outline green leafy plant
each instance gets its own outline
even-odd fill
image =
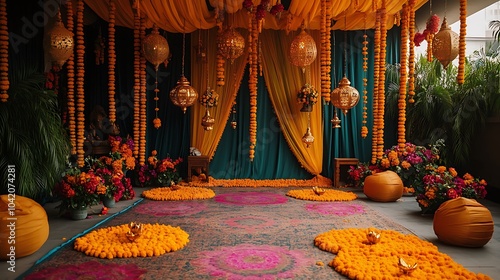
[[[28,197],[41,202],[50,195],[55,184],[60,178],[65,169],[70,147],[69,140],[62,124],[58,110],[57,96],[52,92],[43,90],[44,76],[33,69],[18,68],[10,77],[9,100],[4,103],[0,103],[0,180],[6,183],[7,169],[9,165],[15,165],[15,188],[16,194]],[[7,185],[2,183],[1,192],[7,193]]]

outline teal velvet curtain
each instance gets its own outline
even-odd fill
[[[231,115],[227,123],[220,125],[225,125],[226,127],[213,159],[210,164],[211,176],[222,179],[245,178],[258,179],[286,179],[290,178],[297,179],[309,179],[313,176],[302,168],[297,160],[290,150],[283,136],[266,89],[263,77],[259,77],[258,81],[257,114],[257,144],[255,150],[255,157],[252,163],[249,158],[249,113],[250,109],[248,81],[248,70],[247,68],[244,77],[236,99],[236,112],[234,115],[237,125],[236,129],[232,128],[230,123],[234,117]]]

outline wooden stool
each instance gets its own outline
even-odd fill
[[[210,162],[209,156],[188,156],[188,177],[187,179],[189,183],[191,181],[192,171],[193,168],[201,168],[205,170],[206,174],[206,182],[209,182],[209,160]]]
[[[334,161],[335,170],[334,177],[334,187],[340,187],[340,166],[343,165],[357,165],[359,161],[357,158],[335,158]]]

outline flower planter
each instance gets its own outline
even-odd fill
[[[299,110],[302,112],[312,112],[313,108],[313,105],[309,103],[304,103],[301,109]]]
[[[70,211],[71,217],[71,219],[76,220],[82,220],[87,218],[88,212],[87,206],[85,206],[77,209],[73,209]]]
[[[116,202],[114,197],[104,197],[102,200],[104,206],[110,208],[116,207],[115,206]]]

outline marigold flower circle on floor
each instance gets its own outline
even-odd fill
[[[290,190],[286,195],[298,199],[316,201],[349,201],[357,199],[357,195],[355,193],[330,189],[326,189],[324,193],[318,196],[312,189],[303,189],[299,190]]]
[[[161,187],[148,190],[142,192],[142,196],[148,199],[155,200],[186,200],[203,199],[207,199],[215,197],[215,193],[212,189],[197,187],[179,187],[175,190],[169,187]]]
[[[173,227],[169,225],[155,224],[141,224],[143,229],[140,237],[134,241],[130,241],[127,237],[127,233],[130,229],[128,224],[98,229],[76,239],[74,245],[74,249],[84,253],[89,256],[111,259],[115,258],[146,257],[159,256],[169,252],[177,251],[186,246],[189,241],[189,234],[179,227]]]
[[[357,229],[349,228],[350,229],[333,230],[318,235],[314,241],[315,245],[322,250],[337,254],[333,260],[329,263],[335,270],[351,279],[398,279],[402,276],[406,279],[492,279],[486,275],[480,273],[476,274],[466,269],[461,265],[453,261],[451,257],[438,251],[436,246],[413,235],[406,235],[396,231],[390,230],[366,229],[361,228]],[[400,258],[411,264],[417,264],[417,268],[409,274],[404,275],[398,264]],[[367,235],[370,231],[380,234],[380,240],[375,244],[369,242]]]

